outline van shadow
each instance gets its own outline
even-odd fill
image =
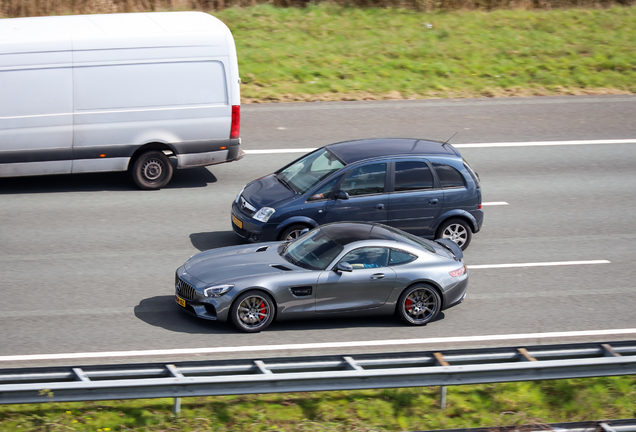
[[[229,323],[204,320],[196,317],[186,312],[175,303],[174,296],[157,296],[142,300],[134,309],[135,316],[146,323],[173,332],[193,334],[242,334]],[[265,331],[269,333],[299,331],[352,329],[359,328],[374,328],[380,326],[384,328],[400,328],[407,326],[396,316],[354,316],[330,317],[321,316],[304,319],[299,319],[272,323]],[[440,312],[438,316],[430,324],[444,319],[444,313]]]
[[[115,172],[111,173],[96,173],[74,174],[0,178],[0,194],[48,193],[73,192],[117,191],[146,192],[138,189],[130,178],[127,172]],[[173,177],[168,185],[163,189],[174,189],[204,187],[217,181],[216,177],[205,167],[194,168],[174,171]]]
[[[200,251],[205,251],[222,247],[240,245],[245,244],[245,241],[238,236],[232,231],[223,231],[219,232],[214,232],[194,233],[190,235],[190,239],[193,246]]]

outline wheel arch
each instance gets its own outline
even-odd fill
[[[473,215],[468,212],[464,210],[459,209],[455,209],[445,213],[439,217],[438,222],[435,227],[435,236],[439,228],[443,223],[450,219],[461,219],[467,222],[472,232],[475,233],[479,231],[477,222]]]
[[[127,169],[129,170],[133,167],[136,160],[143,154],[149,151],[162,151],[170,159],[171,156],[176,156],[176,152],[174,148],[170,145],[164,142],[157,141],[153,141],[142,145],[134,151],[130,158]],[[174,165],[173,168],[177,168]]]
[[[229,306],[228,310],[231,311],[239,296],[245,293],[253,291],[260,292],[268,295],[272,299],[274,308],[274,316],[272,322],[276,320],[278,311],[278,306],[274,294],[269,290],[263,287],[259,286],[253,286],[241,290],[237,292]]]
[[[295,216],[289,218],[278,224],[275,230],[275,235],[277,239],[283,230],[290,226],[294,224],[305,225],[311,229],[315,228],[319,226],[319,224],[311,218],[304,216]]]

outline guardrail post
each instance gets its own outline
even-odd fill
[[[447,392],[447,386],[441,386],[440,389],[440,406],[441,410],[445,410],[446,406]]]
[[[178,417],[180,412],[181,406],[181,398],[178,397],[174,399],[173,413],[174,417]]]

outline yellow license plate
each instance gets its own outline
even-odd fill
[[[241,229],[243,228],[243,224],[241,220],[240,220],[232,214],[232,220],[235,225],[239,228]]]
[[[186,301],[182,298],[181,298],[177,295],[175,295],[175,297],[176,303],[183,307],[186,307]]]

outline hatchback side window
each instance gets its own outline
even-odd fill
[[[348,262],[354,269],[361,268],[373,268],[386,267],[388,263],[389,253],[389,249],[380,247],[367,247],[354,250],[348,253],[340,262]]]
[[[396,162],[395,171],[395,191],[406,191],[426,189],[432,189],[434,184],[433,180],[433,176],[428,164],[422,161],[404,161],[400,162]]]
[[[365,165],[352,170],[342,183],[340,189],[346,192],[351,196],[355,196],[382,193],[385,187],[386,170],[387,164],[385,163],[381,163],[379,164]]]
[[[328,199],[331,195],[334,187],[339,180],[340,180],[341,176],[337,176],[336,178],[324,184],[323,186],[316,190],[314,194],[307,198],[307,201],[314,201]]]
[[[396,265],[405,264],[411,262],[417,258],[417,257],[407,252],[395,249],[391,249],[390,254],[389,265],[393,266]]]
[[[464,178],[462,174],[457,170],[449,165],[438,163],[432,163],[440,180],[442,188],[450,188],[465,187]]]

